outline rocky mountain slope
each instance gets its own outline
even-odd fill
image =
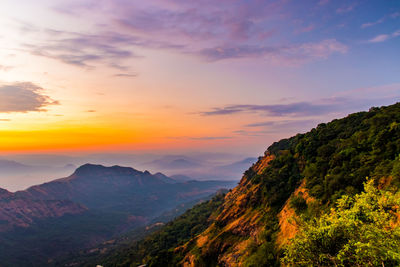
[[[334,208],[339,200],[343,203],[348,199],[363,191],[367,177],[381,190],[399,191],[400,181],[400,103],[391,106],[371,109],[367,112],[361,112],[349,115],[345,118],[322,124],[305,134],[299,134],[291,138],[282,140],[271,145],[265,153],[251,168],[246,171],[239,185],[226,195],[224,200],[208,220],[208,228],[194,236],[190,235],[170,243],[168,248],[159,249],[157,243],[141,249],[138,255],[137,247],[133,246],[128,252],[108,256],[104,261],[97,259],[96,264],[104,262],[111,266],[127,266],[138,263],[153,266],[280,266],[283,256],[288,255],[287,246],[299,231],[303,231],[302,224],[313,221]],[[349,239],[332,234],[330,238],[315,241],[317,248],[323,248],[329,260],[323,264],[335,266],[336,253],[345,249],[355,249],[348,244]],[[395,250],[381,252],[378,266],[397,266],[398,260],[395,256],[400,252]],[[394,205],[389,213],[392,219],[389,226],[399,232],[398,206]],[[154,240],[166,237],[167,232],[162,229],[150,238]],[[366,235],[363,240],[351,244],[370,244]],[[357,224],[365,223],[361,214]],[[371,255],[379,250],[365,250]],[[342,261],[347,256],[343,255],[337,258]],[[397,235],[383,235],[398,239]],[[343,266],[350,266],[349,262]]]
[[[3,189],[0,189],[0,232],[8,231],[18,227],[26,228],[32,225],[37,219],[52,218],[56,218],[61,217],[67,214],[80,214],[88,210],[83,206],[68,200],[34,200],[17,196]]]

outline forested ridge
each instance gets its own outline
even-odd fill
[[[293,266],[394,266],[400,265],[399,205],[400,163],[400,103],[385,107],[372,108],[367,112],[354,113],[344,118],[321,124],[310,131],[272,144],[258,162],[246,171],[239,185],[222,199],[216,200],[197,206],[154,234],[121,253],[108,255],[105,266],[136,266],[141,263],[150,266],[276,266],[282,265]],[[104,263],[99,259],[98,264]]]

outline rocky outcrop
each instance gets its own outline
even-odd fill
[[[255,244],[260,244],[261,240],[261,235],[265,223],[261,220],[269,210],[268,205],[258,205],[263,202],[261,199],[260,184],[253,184],[245,174],[239,185],[226,195],[222,212],[215,218],[215,222],[206,230],[188,243],[181,247],[177,248],[176,252],[186,254],[181,264],[184,266],[201,266],[210,264],[212,266],[216,264],[219,266],[242,266],[245,259],[249,257]],[[273,155],[267,155],[259,159],[260,160],[250,168],[254,172],[260,174],[268,167],[268,163],[275,158]],[[217,262],[208,263],[206,262],[199,262],[200,259],[217,258]]]

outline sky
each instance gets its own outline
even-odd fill
[[[375,1],[321,0],[309,1],[217,0],[86,0],[1,0],[0,5],[0,154],[21,153],[52,153],[158,151],[203,151],[239,153],[256,156],[262,153],[272,142],[309,130],[318,124],[375,106],[395,104],[400,98],[400,0]]]

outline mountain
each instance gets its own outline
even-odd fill
[[[26,228],[32,225],[37,220],[49,218],[56,218],[61,217],[67,214],[79,214],[84,213],[87,209],[79,204],[66,200],[35,200],[18,196],[3,189],[0,189],[0,232],[5,232],[19,227],[22,228]]]
[[[208,196],[220,189],[233,187],[236,183],[223,181],[197,181],[179,182],[160,173],[152,174],[147,171],[142,172],[132,168],[118,166],[106,167],[101,165],[85,164],[75,170],[72,175],[43,184],[30,187],[26,190],[13,193],[0,189],[0,252],[1,266],[41,266],[49,264],[58,258],[82,249],[88,248],[137,228],[145,225],[161,215],[165,217],[172,216],[164,213],[180,205],[180,213],[185,209],[186,204]],[[191,207],[194,203],[187,206]]]
[[[246,171],[238,186],[229,192],[216,206],[210,201],[195,207],[148,237],[87,262],[87,267],[97,263],[106,266],[137,266],[143,264],[147,266],[278,266],[282,264],[290,266],[399,266],[400,222],[400,102],[391,106],[371,109],[367,112],[359,112],[326,124],[321,124],[307,133],[294,136],[272,144],[258,161]],[[187,232],[180,229],[192,229]],[[199,216],[206,213],[206,218]]]
[[[212,172],[215,177],[223,177],[226,179],[239,179],[242,174],[253,164],[257,161],[257,158],[249,157],[242,160],[225,165],[218,166],[214,168],[213,168]]]
[[[195,160],[188,157],[177,155],[179,156],[166,156],[160,159],[157,159],[147,163],[147,165],[161,170],[166,170],[185,169],[198,168],[202,166],[202,164]]]
[[[16,161],[0,159],[0,171],[5,174],[19,172],[24,172],[32,170],[33,168],[34,167],[30,166],[16,162]]]
[[[49,200],[64,199],[73,201],[81,204],[91,209],[106,211],[114,211],[127,212],[136,216],[141,216],[144,218],[150,218],[156,216],[167,208],[171,208],[181,203],[209,195],[221,188],[225,188],[234,186],[234,182],[211,181],[196,181],[178,182],[160,173],[152,174],[147,171],[142,172],[132,168],[119,166],[105,167],[101,165],[85,164],[77,169],[71,176],[28,188],[26,191],[15,192],[17,196],[33,199]]]

